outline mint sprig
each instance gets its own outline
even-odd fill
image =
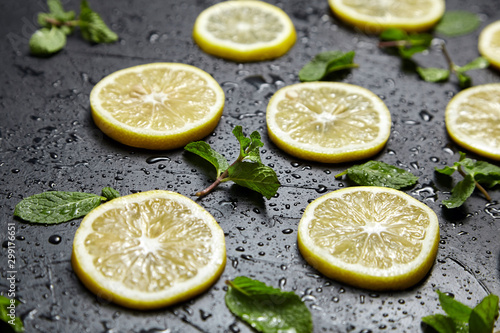
[[[317,81],[324,79],[329,75],[334,72],[346,69],[355,68],[359,67],[357,64],[353,63],[355,52],[353,51],[346,52],[338,51],[326,51],[316,55],[313,60],[306,64],[299,72],[299,79],[304,82]]]
[[[465,153],[459,152],[460,156],[459,161],[454,163],[453,166],[446,166],[442,169],[434,168],[438,172],[450,176],[457,171],[465,178],[458,182],[452,190],[451,193],[451,197],[447,200],[443,200],[443,204],[448,208],[456,208],[461,206],[472,194],[476,188],[481,192],[488,201],[492,201],[490,196],[483,186],[490,188],[500,184],[500,168],[494,165],[484,161],[477,161],[473,159],[467,158]]]
[[[25,331],[23,323],[20,317],[13,315],[10,310],[16,307],[21,303],[15,299],[11,299],[0,295],[0,320],[8,324],[12,329],[16,333],[20,333]]]
[[[209,193],[222,182],[230,181],[258,192],[265,196],[268,199],[275,195],[280,184],[276,174],[273,169],[261,163],[259,148],[263,147],[260,134],[255,130],[248,138],[243,134],[241,126],[237,126],[233,129],[233,133],[240,144],[240,152],[238,158],[230,165],[222,155],[210,147],[210,145],[202,141],[193,142],[186,145],[184,149],[201,157],[212,164],[216,169],[217,178],[214,183],[205,189],[196,193],[197,196],[203,196]]]
[[[244,276],[240,276],[231,281],[225,281],[229,286],[225,297],[225,301],[227,306],[231,312],[246,322],[258,332],[269,333],[285,332],[308,333],[313,331],[312,317],[308,308],[294,292],[285,292]]]
[[[454,11],[446,11],[441,19],[438,23],[434,28],[434,31],[440,34],[450,37],[454,37],[468,34],[476,30],[479,26],[481,22],[477,14],[466,11],[460,10]]]
[[[472,308],[465,305],[451,297],[437,290],[439,296],[440,304],[446,315],[438,314],[427,316],[422,318],[422,322],[431,327],[438,333],[492,333],[495,321],[499,314],[499,300],[498,296],[491,294],[485,297],[476,307]]]
[[[29,43],[31,54],[38,56],[49,56],[63,49],[66,44],[66,36],[73,32],[75,27],[80,27],[83,38],[93,43],[108,43],[115,42],[118,38],[117,34],[115,33],[105,24],[100,15],[93,11],[86,0],[81,0],[81,13],[77,19],[74,11],[65,11],[60,0],[47,0],[47,5],[49,9],[49,13],[38,13],[38,22],[42,29],[36,31],[30,39]]]
[[[103,189],[103,196],[101,196],[89,193],[60,191],[50,191],[37,194],[27,197],[17,204],[14,211],[14,215],[26,221],[34,223],[55,224],[65,222],[84,216],[103,202],[115,198],[119,195],[118,191],[107,187]]]
[[[417,182],[418,178],[408,171],[404,170],[380,161],[370,161],[360,165],[356,165],[336,175],[335,178],[339,178],[345,175],[352,181],[358,185],[369,186],[379,186],[397,189],[408,187],[413,185]]]

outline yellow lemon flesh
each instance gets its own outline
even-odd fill
[[[373,93],[366,89],[359,86],[344,83],[322,82],[309,82],[292,85],[282,88],[275,93],[268,104],[266,116],[269,138],[280,148],[291,155],[304,159],[328,163],[336,163],[352,161],[370,157],[382,149],[389,138],[391,126],[391,119],[389,111],[381,99]]]
[[[456,143],[469,150],[480,155],[496,160],[500,160],[500,83],[493,83],[476,86],[463,90],[452,98],[448,104],[445,113],[445,121],[447,130],[450,136]]]
[[[215,56],[235,61],[243,62],[269,60],[282,56],[293,46],[296,40],[296,33],[292,22],[286,13],[278,7],[260,1],[248,0],[240,1],[225,1],[212,6],[203,11],[198,17],[193,28],[193,38],[202,50]]]
[[[176,63],[153,63],[128,68],[112,73],[101,80],[92,90],[90,96],[90,102],[93,118],[96,124],[104,133],[117,141],[130,146],[156,150],[162,150],[178,148],[183,146],[190,142],[201,139],[211,133],[216,126],[222,114],[225,98],[224,93],[219,85],[212,76],[200,69],[193,66]]]
[[[367,33],[379,33],[384,30],[391,28],[396,28],[411,32],[424,31],[429,29],[435,25],[440,19],[444,13],[445,9],[445,0],[399,0],[395,1],[379,0],[329,0],[329,4],[333,12],[344,21]]]
[[[223,272],[226,262],[224,233],[212,216],[203,208],[190,199],[177,193],[166,191],[150,191],[116,198],[96,208],[84,218],[75,235],[73,246],[72,261],[74,271],[86,287],[103,299],[134,309],[152,309],[167,306],[191,298],[209,288]]]
[[[299,249],[305,260],[318,270],[328,277],[357,287],[373,290],[399,290],[408,288],[419,282],[428,272],[433,264],[438,250],[439,234],[439,226],[437,216],[429,207],[401,191],[378,187],[350,187],[329,193],[315,200],[307,206],[298,227],[298,241]]]
[[[500,69],[500,20],[490,24],[483,29],[479,37],[478,46],[479,51],[483,57],[489,60],[490,63],[498,69]]]

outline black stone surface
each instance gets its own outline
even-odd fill
[[[45,1],[2,0],[0,4],[0,69],[0,241],[5,244],[0,250],[0,292],[5,295],[8,289],[7,228],[10,222],[16,226],[16,295],[23,303],[16,309],[30,332],[251,332],[250,328],[231,314],[224,304],[224,281],[242,275],[253,277],[273,286],[295,291],[311,310],[316,332],[419,332],[421,316],[441,311],[434,290],[438,288],[473,306],[489,292],[500,294],[500,195],[497,188],[491,192],[494,201],[488,203],[477,192],[459,209],[447,210],[439,203],[449,197],[450,181],[435,175],[433,168],[456,162],[460,148],[447,137],[444,121],[444,110],[450,98],[460,90],[455,79],[439,84],[423,82],[412,69],[397,57],[377,47],[377,37],[363,34],[345,25],[332,15],[326,0],[270,0],[290,15],[297,29],[298,41],[288,54],[274,61],[240,64],[215,58],[202,52],[191,39],[191,27],[200,11],[217,2],[199,0],[91,1],[91,5],[120,37],[119,42],[108,45],[90,45],[76,33],[70,37],[64,50],[48,59],[29,56],[28,40],[36,25],[36,13],[45,10]],[[89,93],[96,82],[116,70],[150,62],[180,62],[194,65],[212,74],[227,94],[224,114],[215,132],[205,139],[230,159],[236,155],[238,148],[231,132],[235,125],[242,125],[246,133],[256,130],[262,133],[265,146],[262,154],[264,163],[274,167],[282,184],[277,196],[269,200],[235,185],[225,184],[198,202],[214,215],[226,233],[228,262],[221,279],[207,292],[189,301],[157,311],[140,312],[117,306],[95,296],[83,286],[73,272],[70,261],[73,236],[81,220],[55,225],[28,224],[13,218],[14,207],[23,197],[49,190],[81,191],[99,193],[104,186],[112,186],[124,194],[155,189],[168,189],[194,198],[193,193],[211,182],[210,168],[182,150],[156,152],[130,148],[108,138],[95,126],[90,116]],[[393,126],[388,144],[375,159],[405,168],[420,177],[419,184],[405,192],[430,206],[440,218],[441,242],[436,262],[429,275],[415,287],[401,292],[374,292],[351,287],[326,278],[307,264],[297,250],[297,225],[307,203],[324,193],[349,185],[344,181],[335,180],[334,175],[351,165],[314,164],[285,154],[268,140],[265,123],[267,101],[278,88],[298,82],[298,70],[318,52],[335,49],[357,51],[355,60],[361,67],[336,77],[339,81],[357,84],[370,89],[383,99],[391,111]],[[478,13],[482,20],[481,28],[467,36],[445,39],[456,64],[464,64],[478,56],[477,39],[482,27],[500,18],[500,1],[483,1],[448,0],[447,9],[461,9]],[[424,67],[446,67],[445,62],[438,49],[414,58]],[[493,68],[471,72],[474,84],[498,82],[500,75]],[[65,8],[79,11],[79,1],[65,0]]]

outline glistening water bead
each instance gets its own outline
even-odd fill
[[[49,243],[56,245],[60,243],[62,240],[61,236],[57,235],[51,235],[49,238]]]

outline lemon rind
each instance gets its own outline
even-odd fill
[[[83,220],[75,235],[71,260],[74,271],[84,285],[100,298],[129,308],[145,310],[162,308],[194,297],[210,288],[219,278],[225,268],[226,256],[224,232],[210,213],[190,199],[180,194],[170,191],[157,190],[139,193],[117,198],[94,209]],[[201,217],[208,225],[214,238],[213,245],[213,258],[209,263],[199,270],[195,278],[174,285],[162,291],[144,292],[131,289],[114,280],[107,279],[95,269],[92,263],[92,257],[85,248],[84,242],[92,227],[89,223],[106,211],[122,204],[135,203],[158,197],[174,199],[187,205]]]
[[[376,154],[382,150],[389,139],[392,125],[390,111],[382,100],[375,94],[369,90],[363,87],[346,83],[334,82],[308,82],[290,85],[282,88],[275,93],[268,103],[266,117],[269,138],[281,149],[287,153],[302,159],[315,161],[325,163],[338,163],[349,162],[367,158]],[[301,87],[321,87],[323,86],[340,88],[350,92],[351,91],[362,94],[373,102],[381,117],[380,122],[387,125],[380,127],[380,132],[376,139],[368,144],[352,144],[349,149],[343,148],[322,148],[315,145],[300,143],[293,140],[287,133],[282,131],[275,123],[274,116],[278,104],[284,97],[289,89],[293,89]]]
[[[92,117],[98,128],[106,135],[119,142],[133,147],[157,150],[168,150],[182,147],[190,142],[204,138],[212,132],[218,124],[223,112],[225,100],[225,95],[222,89],[215,79],[208,73],[194,66],[180,63],[170,63],[160,62],[135,66],[116,71],[105,77],[95,85],[90,94],[90,104]],[[137,128],[118,121],[107,111],[101,107],[102,103],[99,94],[103,87],[112,82],[118,77],[123,74],[134,72],[139,72],[144,69],[152,69],[156,67],[161,68],[168,67],[192,72],[203,78],[214,91],[217,97],[215,103],[211,108],[210,112],[202,119],[188,124],[175,130],[163,131]]]
[[[298,226],[298,246],[302,256],[310,265],[329,278],[363,289],[382,291],[386,290],[403,290],[411,287],[421,281],[429,272],[434,263],[437,254],[439,242],[439,224],[437,216],[431,208],[403,192],[388,188],[355,186],[328,193],[316,199],[307,206]],[[325,250],[315,245],[313,241],[307,236],[310,217],[314,213],[314,209],[326,199],[346,193],[364,190],[394,193],[405,198],[411,203],[425,210],[430,218],[430,224],[427,233],[432,237],[426,237],[422,245],[422,250],[417,259],[408,264],[393,264],[398,269],[366,269],[363,265],[345,263],[331,255]],[[395,270],[395,273],[388,273]]]
[[[193,29],[193,39],[203,51],[209,54],[226,59],[238,62],[248,62],[270,60],[280,57],[287,53],[296,42],[296,32],[293,23],[287,14],[280,8],[264,2],[251,0],[241,0],[237,1],[228,1],[216,4],[204,10],[196,19]],[[261,42],[250,45],[243,45],[215,38],[214,36],[206,32],[205,27],[210,16],[215,12],[231,7],[237,7],[239,6],[252,6],[275,14],[283,25],[284,29],[277,38],[269,42]]]
[[[489,61],[495,68],[500,69],[500,54],[494,55],[490,52],[490,45],[493,33],[500,31],[500,19],[486,26],[481,32],[479,36],[478,43],[478,47],[479,53]]]

